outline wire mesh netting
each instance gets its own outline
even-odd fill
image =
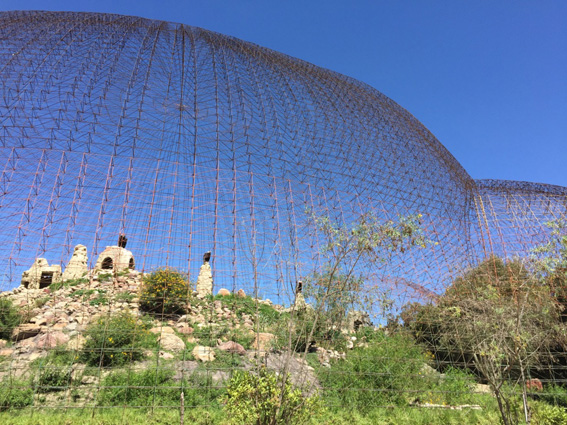
[[[37,408],[200,407],[230,408],[229,390],[237,369],[249,372],[248,379],[271,379],[270,370],[286,377],[307,396],[317,395],[330,407],[358,406],[361,410],[380,407],[463,406],[493,408],[510,393],[542,403],[560,404],[567,400],[564,384],[563,293],[567,263],[567,188],[520,182],[474,180],[422,124],[388,97],[358,81],[250,43],[194,27],[133,17],[89,13],[5,12],[0,14],[0,167],[0,243],[0,345],[0,409],[31,407]],[[506,336],[488,332],[497,323]]]

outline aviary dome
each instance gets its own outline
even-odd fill
[[[263,296],[284,298],[297,280],[317,267],[319,245],[306,223],[305,209],[315,210],[345,221],[369,210],[386,219],[408,214],[423,214],[425,231],[440,245],[393,261],[373,273],[377,281],[413,293],[440,289],[458,267],[483,255],[487,236],[478,215],[478,186],[454,158],[410,113],[376,90],[351,78],[237,39],[190,26],[126,16],[87,13],[43,12],[6,12],[0,14],[0,123],[0,227],[2,288],[13,287],[37,257],[46,257],[50,264],[66,264],[76,244],[86,245],[91,264],[107,245],[114,245],[119,234],[126,234],[138,269],[146,271],[164,265],[187,271],[195,278],[204,252],[211,250],[215,287],[250,288],[255,275]]]

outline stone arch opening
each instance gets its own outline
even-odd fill
[[[41,275],[39,283],[39,289],[42,289],[47,287],[51,285],[53,281],[53,272],[42,272]]]
[[[102,261],[101,268],[104,270],[109,270],[113,269],[113,261],[111,257],[107,257]]]

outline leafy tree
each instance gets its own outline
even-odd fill
[[[546,227],[550,228],[550,233],[548,242],[536,248],[532,251],[533,255],[532,259],[533,267],[541,283],[549,285],[554,293],[562,304],[567,304],[567,222],[564,220],[554,220],[546,223]]]
[[[527,267],[525,262],[514,260],[506,262],[497,257],[491,257],[453,282],[436,304],[421,308],[414,306],[406,310],[404,318],[407,325],[412,327],[419,337],[449,351],[459,351],[464,359],[472,361],[477,372],[487,381],[495,395],[503,423],[507,425],[517,422],[513,391],[507,391],[507,384],[521,387],[523,396],[525,420],[529,421],[527,402],[526,382],[529,370],[551,356],[551,350],[558,342],[564,340],[565,332],[559,320],[561,308],[548,285],[544,285]]]
[[[379,288],[365,288],[365,274],[360,271],[379,264],[385,263],[396,253],[402,254],[415,247],[425,247],[432,242],[425,237],[421,228],[422,214],[399,217],[397,221],[383,221],[372,213],[363,214],[351,226],[337,223],[326,216],[321,216],[311,213],[311,219],[322,242],[321,255],[324,260],[323,273],[314,275],[306,281],[306,294],[315,300],[315,315],[311,334],[316,330],[321,316],[326,316],[330,323],[340,326],[349,308],[355,305],[363,306],[370,311],[377,302],[383,303],[385,293]]]
[[[327,216],[308,211],[310,222],[321,244],[321,257],[323,261],[322,274],[313,273],[307,280],[304,287],[305,293],[314,303],[314,309],[296,305],[291,311],[286,335],[279,339],[280,346],[287,348],[288,357],[294,351],[302,349],[305,357],[316,335],[321,339],[340,335],[341,325],[349,308],[356,305],[364,305],[370,309],[376,301],[383,299],[381,290],[368,291],[364,286],[365,274],[360,270],[369,270],[374,265],[388,261],[396,253],[403,253],[415,247],[425,247],[429,242],[424,236],[421,229],[421,215],[414,215],[393,220],[384,221],[372,213],[362,215],[350,224],[338,223]],[[276,418],[289,407],[284,397],[286,380],[279,378],[279,402],[274,414]],[[289,361],[285,361],[279,377],[287,376]],[[336,338],[344,342],[344,338]]]

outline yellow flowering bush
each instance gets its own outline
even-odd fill
[[[187,305],[191,291],[191,286],[187,279],[180,273],[172,269],[159,269],[144,277],[142,289],[140,297],[140,306],[143,311],[161,315],[178,314],[184,314],[187,310]]]

